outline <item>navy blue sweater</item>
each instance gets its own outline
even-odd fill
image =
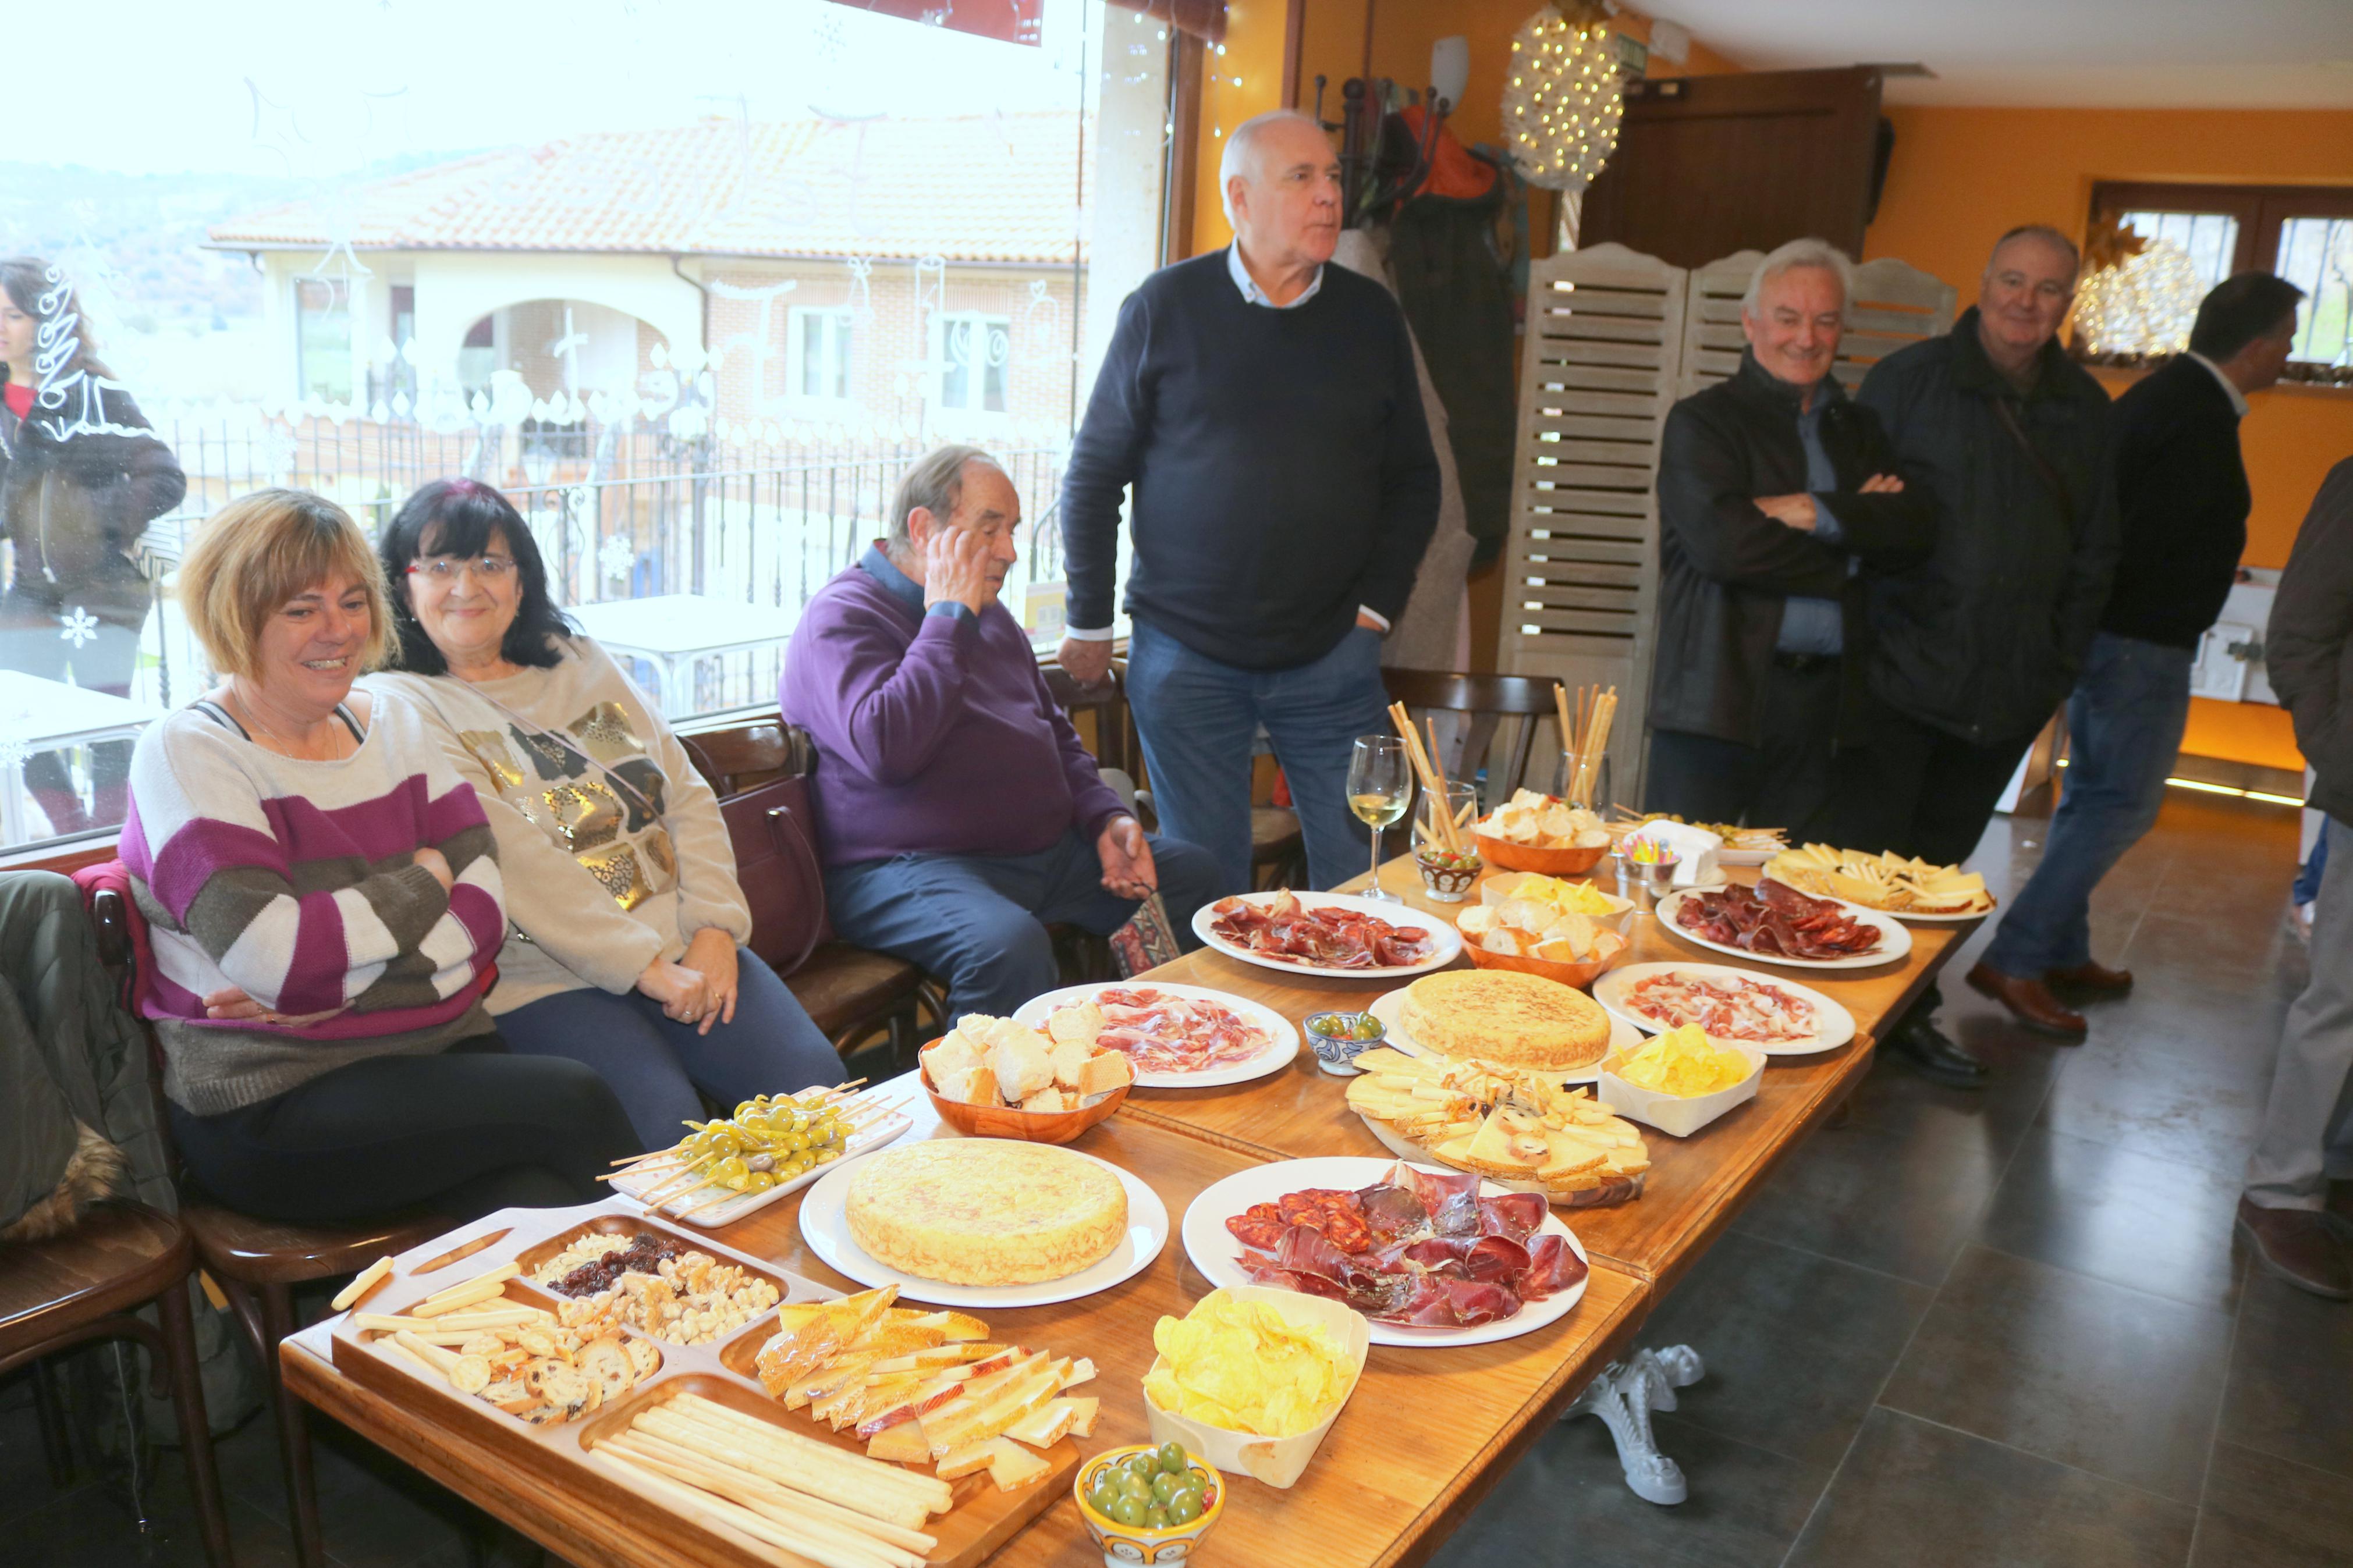
[[[1378,283],[1330,263],[1316,296],[1293,310],[1276,310],[1244,300],[1219,250],[1165,268],[1146,279],[1125,301],[1066,470],[1060,508],[1069,583],[1068,624],[1091,628],[1111,625],[1121,492],[1133,486],[1133,557],[1127,611],[1207,657],[1244,668],[1290,668],[1327,655],[1349,632],[1360,604],[1392,620],[1402,613],[1436,521],[1440,484],[1404,315]]]

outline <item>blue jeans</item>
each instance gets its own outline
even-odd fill
[[[947,983],[950,1014],[1009,1015],[1022,1004],[1060,984],[1047,925],[1066,922],[1103,936],[1116,931],[1134,914],[1137,901],[1114,895],[1101,885],[1102,865],[1094,846],[1073,829],[1048,849],[1029,855],[994,857],[923,853],[830,868],[826,878],[828,910],[838,936],[849,943],[899,955]],[[1167,836],[1149,835],[1158,889],[1182,943],[1196,946],[1189,925],[1195,910],[1217,896],[1214,865],[1202,849]]]
[[[705,1116],[699,1090],[727,1110],[761,1093],[784,1093],[840,1080],[839,1055],[775,972],[752,952],[738,948],[738,995],[733,1021],[713,1024],[708,1035],[664,1016],[659,1002],[637,991],[617,995],[591,986],[560,993],[495,1016],[498,1031],[514,1054],[569,1058],[592,1067],[617,1093],[646,1149],[667,1147],[681,1138],[682,1121]]]
[[[2011,904],[1984,957],[1989,966],[2005,974],[2039,979],[2052,970],[2079,966],[2091,961],[2088,917],[2091,894],[2110,868],[2156,822],[2187,723],[2192,652],[2188,649],[2103,633],[2095,637],[2069,706],[2070,758],[2059,807],[2051,825],[2042,862]]]
[[[1155,807],[1164,830],[1205,848],[1214,858],[1221,894],[1248,890],[1251,876],[1251,760],[1254,733],[1264,725],[1299,813],[1312,887],[1329,888],[1368,868],[1366,829],[1347,810],[1345,787],[1354,742],[1359,735],[1390,733],[1379,663],[1380,634],[1367,626],[1352,629],[1334,650],[1310,664],[1280,670],[1247,670],[1208,658],[1141,620],[1131,632],[1126,689],[1143,746]]]

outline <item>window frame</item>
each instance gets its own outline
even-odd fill
[[[303,274],[291,279],[297,398],[305,403],[351,404],[357,395],[358,384],[352,366],[353,348],[358,328],[353,290],[346,279]],[[341,360],[344,395],[338,401],[313,393],[312,349],[306,328],[311,320],[330,320],[339,309],[343,328],[340,356],[320,344],[321,369],[330,361]],[[323,290],[328,303],[315,310],[306,306],[305,293],[312,288]]]
[[[787,308],[786,383],[787,402],[795,405],[828,411],[851,407],[857,403],[857,363],[856,313],[849,305],[796,305]],[[812,317],[832,323],[821,332],[823,346],[819,370],[819,385],[839,384],[843,389],[839,395],[830,392],[810,393],[804,390],[807,362],[804,329]]]
[[[2353,219],[2353,186],[2206,184],[2190,182],[2103,181],[2094,184],[2088,218],[2094,228],[2131,210],[2225,215],[2238,221],[2237,242],[2228,268],[2231,274],[2255,269],[2277,271],[2284,229],[2289,218]],[[2305,384],[2332,384],[2330,361],[2296,360],[2290,363],[2322,374]]]
[[[935,417],[948,426],[1009,423],[1012,416],[1013,318],[984,309],[934,310],[929,322],[928,381],[929,403]],[[985,405],[987,366],[985,351],[980,362],[966,363],[972,376],[969,402],[952,405],[945,396],[950,363],[947,354],[950,331],[957,322],[968,322],[984,331],[1001,331],[1007,342],[1007,354],[1000,370],[1006,406],[991,410]]]

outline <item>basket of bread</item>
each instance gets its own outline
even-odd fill
[[[1130,1060],[1118,1050],[1096,1047],[1076,1009],[1066,1009],[1049,1023],[1051,1033],[1042,1033],[1010,1019],[975,1014],[963,1016],[952,1032],[921,1049],[921,1078],[942,1120],[965,1134],[1064,1144],[1118,1110],[1135,1077]]]
[[[1489,865],[1507,869],[1570,877],[1589,871],[1609,849],[1611,837],[1600,816],[1554,796],[1519,788],[1509,800],[1473,825],[1479,849]]]
[[[1627,931],[1636,906],[1588,882],[1568,881],[1534,872],[1488,878],[1480,888],[1481,903],[1455,917],[1468,953],[1475,965],[1535,974],[1582,988],[1623,959],[1629,945]]]

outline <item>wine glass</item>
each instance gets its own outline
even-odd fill
[[[1365,735],[1355,741],[1345,786],[1351,812],[1372,828],[1371,886],[1363,896],[1377,900],[1404,902],[1402,899],[1383,889],[1379,883],[1382,830],[1404,817],[1413,795],[1412,775],[1404,742],[1394,735]]]

